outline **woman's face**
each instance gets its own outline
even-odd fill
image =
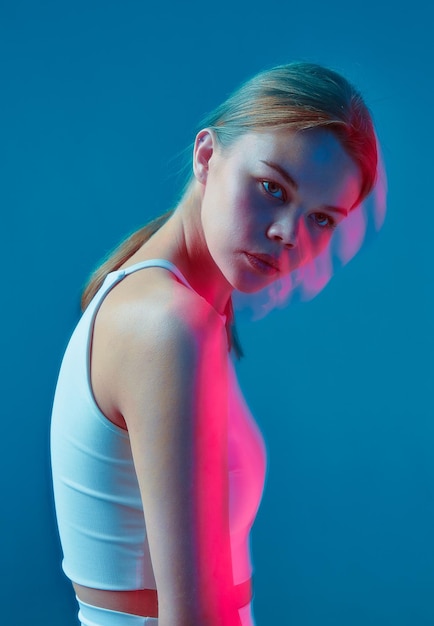
[[[357,201],[361,187],[361,172],[332,132],[324,129],[313,129],[301,132],[281,131],[253,132],[243,135],[225,152],[216,144],[213,133],[207,130],[201,131],[196,138],[194,157],[194,169],[196,177],[202,185],[202,226],[207,247],[214,261],[232,287],[246,293],[255,292],[317,256],[327,244],[337,224],[343,220]]]

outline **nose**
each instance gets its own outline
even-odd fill
[[[274,221],[268,228],[267,235],[269,239],[280,242],[285,248],[290,249],[294,248],[296,244],[296,240],[297,236],[296,231],[296,221],[293,217]]]

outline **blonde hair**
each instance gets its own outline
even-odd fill
[[[222,104],[202,120],[200,127],[213,129],[222,148],[228,147],[245,132],[275,129],[298,131],[321,127],[326,128],[336,134],[345,149],[360,168],[362,175],[362,184],[359,202],[371,191],[375,183],[377,168],[377,147],[375,133],[370,113],[360,94],[348,81],[335,71],[312,63],[300,62],[280,66],[261,72],[245,83]]]
[[[370,113],[358,91],[337,72],[316,64],[304,62],[294,62],[261,72],[243,84],[219,106],[205,117],[198,128],[209,128],[213,130],[217,141],[223,150],[228,147],[246,132],[275,129],[299,131],[315,128],[326,128],[336,134],[345,149],[359,167],[362,174],[362,185],[358,202],[368,195],[375,183],[377,168],[377,147],[375,133]],[[99,289],[107,274],[116,270],[144,244],[173,214],[172,209],[133,233],[114,250],[92,274],[82,296],[81,304],[83,311]],[[229,310],[231,321],[230,339],[235,351],[241,353],[233,321],[233,315]],[[190,174],[181,197],[181,202],[189,196],[195,183],[194,175]]]

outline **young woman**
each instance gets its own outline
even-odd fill
[[[316,257],[328,244],[336,226],[365,198],[374,185],[377,168],[376,140],[370,115],[359,94],[338,74],[315,64],[295,63],[264,71],[246,83],[206,119],[194,142],[192,176],[177,207],[131,236],[94,274],[83,295],[83,315],[72,336],[63,359],[54,402],[52,424],[52,466],[57,517],[64,556],[63,569],[73,583],[80,609],[79,615],[82,625],[252,626],[249,533],[261,499],[266,464],[264,443],[238,388],[230,352],[241,353],[233,326],[232,292],[254,293]]]

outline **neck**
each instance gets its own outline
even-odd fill
[[[146,258],[158,257],[167,259],[176,265],[187,279],[195,291],[211,304],[213,308],[221,314],[228,313],[228,306],[233,289],[223,275],[211,256],[207,247],[200,218],[201,194],[198,184],[186,195],[177,207],[173,215],[144,245],[141,252],[146,254]]]

